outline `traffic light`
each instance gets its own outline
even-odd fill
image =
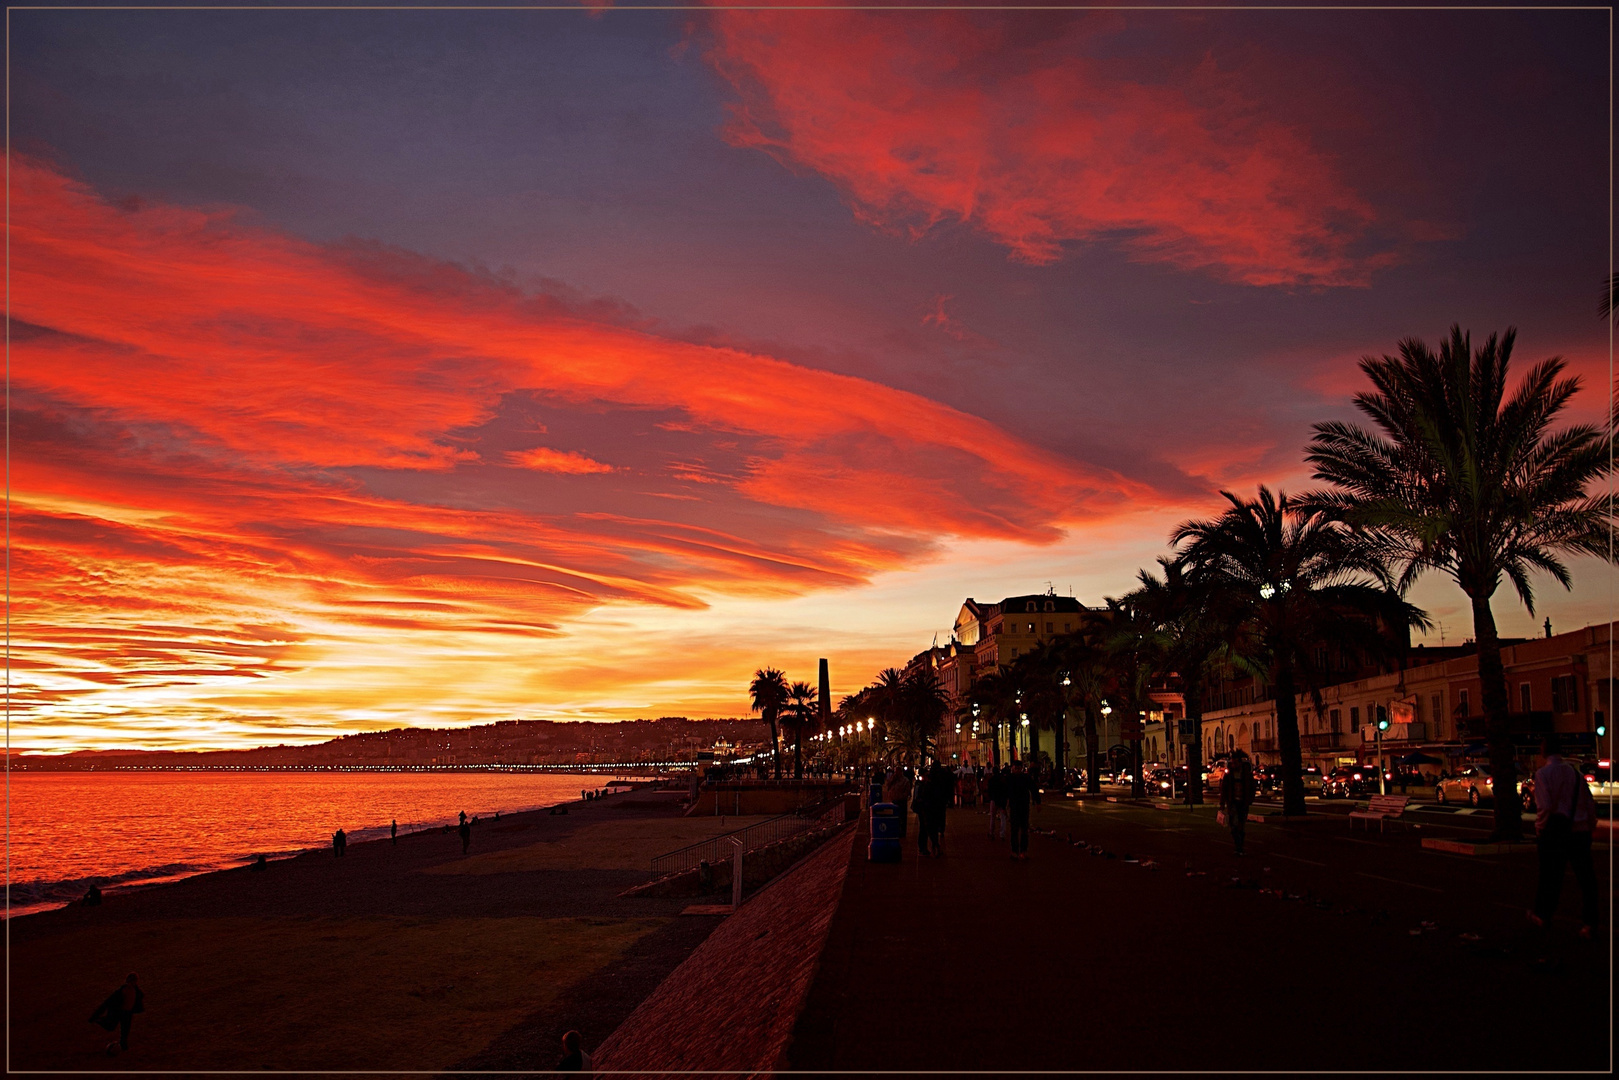
[[[1377,730],[1381,732],[1389,729],[1390,723],[1387,711],[1384,707],[1380,706],[1377,709],[1377,719],[1376,724]]]
[[[1605,723],[1599,723],[1596,728],[1596,735],[1599,737],[1603,737],[1606,735],[1607,731]]]

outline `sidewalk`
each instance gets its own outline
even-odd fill
[[[1533,857],[1471,863],[1418,852],[1414,841],[1369,841],[1291,830],[1250,831],[1251,858],[1234,860],[1224,833],[1195,814],[1175,820],[1161,811],[1046,802],[1035,823],[1058,834],[1033,838],[1029,862],[1012,861],[1006,846],[985,839],[989,818],[969,810],[951,811],[943,859],[918,859],[911,835],[902,865],[868,864],[858,844],[818,973],[787,1058],[801,1070],[1264,1069],[1494,1069],[1602,1068],[1606,1060],[1607,941],[1567,955],[1552,974],[1531,967],[1520,908],[1495,897],[1515,896]],[[1405,1005],[1376,1009],[1377,1038],[1322,1034],[1355,1030],[1355,1012],[1380,986],[1399,986]],[[1502,964],[1523,970],[1510,1024],[1492,1023]],[[1540,1029],[1568,1033],[1550,1044],[1526,1034]],[[1069,833],[1114,857],[1071,846]]]

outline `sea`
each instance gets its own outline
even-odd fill
[[[56,907],[82,897],[93,882],[105,892],[154,884],[244,864],[261,853],[273,860],[328,846],[340,826],[354,843],[387,835],[394,820],[402,833],[455,822],[462,811],[473,817],[541,808],[580,798],[581,790],[608,787],[613,779],[600,774],[474,772],[470,773],[314,772],[11,772],[7,780],[7,918]]]

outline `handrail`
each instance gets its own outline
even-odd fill
[[[825,814],[806,813],[802,810],[781,815],[701,841],[651,859],[651,877],[656,878],[693,869],[704,861],[714,864],[733,851],[733,842],[740,841],[744,854],[820,825],[843,823],[845,803],[841,799]]]

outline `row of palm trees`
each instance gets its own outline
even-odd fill
[[[957,722],[1056,729],[1060,776],[1069,725],[1084,733],[1090,787],[1099,783],[1097,722],[1115,708],[1128,718],[1145,714],[1155,680],[1177,677],[1194,734],[1187,750],[1191,776],[1201,771],[1201,706],[1209,680],[1247,673],[1274,697],[1285,813],[1304,813],[1297,697],[1321,707],[1320,690],[1334,680],[1333,656],[1400,661],[1411,628],[1428,628],[1427,617],[1403,597],[1430,570],[1449,577],[1471,601],[1490,760],[1497,790],[1516,790],[1516,767],[1505,673],[1491,599],[1505,580],[1533,615],[1535,571],[1573,588],[1565,557],[1584,554],[1615,562],[1613,497],[1596,486],[1611,475],[1613,423],[1552,426],[1581,386],[1559,357],[1539,362],[1508,392],[1513,329],[1474,348],[1469,334],[1454,325],[1436,352],[1415,337],[1400,342],[1397,355],[1364,358],[1359,366],[1372,385],[1353,399],[1369,425],[1333,421],[1315,425],[1305,456],[1322,488],[1295,497],[1260,486],[1253,499],[1222,491],[1229,505],[1218,518],[1182,522],[1170,534],[1174,554],[1138,575],[1137,587],[1080,627],[977,679]],[[888,748],[919,759],[931,754],[948,705],[931,671],[888,672],[839,705],[840,717],[876,716]],[[795,776],[813,710],[779,672],[764,668],[753,681],[754,704],[773,728],[786,716],[795,733]],[[1496,799],[1495,835],[1504,840],[1522,833],[1515,799]]]
[[[1253,500],[1223,491],[1229,505],[1216,519],[1184,521],[1170,533],[1174,555],[1138,575],[1138,586],[1076,631],[1046,643],[976,682],[956,721],[1056,728],[1059,775],[1070,723],[1084,732],[1090,786],[1098,784],[1098,718],[1115,708],[1128,717],[1145,715],[1154,679],[1178,677],[1193,733],[1187,754],[1191,777],[1201,770],[1201,704],[1210,679],[1250,674],[1276,699],[1277,749],[1281,757],[1283,813],[1304,813],[1297,698],[1321,708],[1321,690],[1344,671],[1344,655],[1401,663],[1411,628],[1429,628],[1426,616],[1403,597],[1428,571],[1446,574],[1471,603],[1489,755],[1496,790],[1515,790],[1517,776],[1509,699],[1491,598],[1507,582],[1530,615],[1535,611],[1535,571],[1570,589],[1569,554],[1614,560],[1614,496],[1599,487],[1613,472],[1613,423],[1552,426],[1581,387],[1560,357],[1538,362],[1509,390],[1514,328],[1476,347],[1457,324],[1435,350],[1416,338],[1401,340],[1397,356],[1369,356],[1359,364],[1371,386],[1352,399],[1368,423],[1317,423],[1304,455],[1323,487],[1295,497],[1261,486]],[[905,730],[908,746],[925,754],[938,725],[932,711],[921,709]],[[1498,798],[1494,835],[1511,840],[1522,832],[1516,800]],[[888,706],[902,677],[891,670],[854,698]]]
[[[802,779],[802,745],[805,734],[816,724],[819,707],[819,694],[817,688],[804,681],[789,682],[781,670],[768,667],[757,671],[749,689],[752,709],[760,713],[769,727],[775,779],[782,779],[782,767],[779,747],[782,730],[793,733],[794,764],[793,769],[794,779]]]

